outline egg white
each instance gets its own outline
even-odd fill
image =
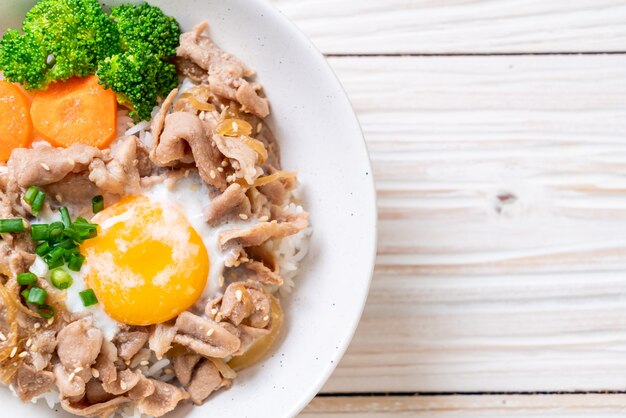
[[[195,305],[200,309],[206,301],[220,290],[220,277],[223,273],[225,261],[225,255],[219,247],[218,236],[221,231],[227,229],[252,226],[259,221],[252,219],[227,223],[218,227],[209,227],[204,218],[203,211],[211,202],[208,189],[196,173],[191,173],[177,181],[159,183],[143,190],[143,195],[163,207],[165,211],[172,208],[184,214],[190,224],[202,239],[210,261],[210,266],[206,284],[202,295]],[[103,331],[106,339],[111,340],[119,331],[121,324],[114,320],[105,312],[100,303],[86,308],[83,304],[79,293],[87,288],[85,279],[89,272],[89,266],[86,262],[79,272],[69,271],[65,265],[64,269],[73,277],[73,285],[66,290],[66,305],[69,312],[92,312],[95,325]],[[48,268],[43,259],[37,256],[35,263],[31,266],[30,271],[48,280],[50,279]],[[58,211],[43,210],[40,215],[33,223],[49,223],[61,220]],[[117,221],[113,218],[101,227],[111,227]],[[117,222],[125,221],[124,215],[119,215]]]

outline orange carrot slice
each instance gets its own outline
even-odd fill
[[[23,147],[29,146],[33,135],[33,128],[29,113],[30,103],[29,99],[18,86],[12,84],[6,81],[0,81],[0,161],[7,161],[13,149]]]
[[[31,115],[34,127],[38,134],[56,146],[66,147],[79,143],[104,148],[116,137],[117,102],[115,93],[111,90],[105,89],[99,84],[97,76],[90,76],[83,78],[73,78],[66,81],[51,84],[47,90],[38,92],[34,95],[31,108]]]

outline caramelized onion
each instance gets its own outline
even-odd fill
[[[271,309],[272,308],[269,333],[259,338],[241,355],[232,358],[228,364],[233,369],[236,371],[240,371],[253,365],[265,357],[273,347],[280,333],[284,319],[282,309],[278,300],[274,297],[272,297]]]
[[[213,358],[208,358],[215,366],[223,377],[229,379],[233,379],[237,377],[237,373],[227,364],[221,359]]]
[[[251,187],[258,187],[276,181],[280,179],[285,179],[294,178],[298,175],[296,172],[286,171],[279,171],[267,176],[263,176],[256,179]]]
[[[18,325],[16,320],[17,310],[16,305],[22,303],[16,303],[15,299],[11,297],[5,286],[0,283],[0,297],[4,304],[6,313],[5,318],[5,323],[10,325],[9,334],[6,341],[1,344],[0,349],[0,361],[6,360],[17,345],[18,341]],[[6,367],[3,367],[1,379],[5,382],[13,375],[14,371],[10,373],[8,379],[4,376],[7,372]]]
[[[261,165],[267,160],[268,156],[267,150],[262,142],[256,139],[252,138],[248,136],[241,136],[240,138],[246,145],[252,149],[258,154],[259,160],[259,164]]]
[[[227,118],[219,122],[215,129],[215,132],[221,135],[231,137],[244,136],[248,136],[252,134],[252,126],[246,121],[242,119],[236,118]]]

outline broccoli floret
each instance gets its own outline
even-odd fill
[[[162,60],[157,56],[148,52],[132,51],[127,52],[107,58],[101,63],[97,73],[101,84],[117,93],[119,102],[131,109],[130,116],[137,119],[150,120],[152,110],[157,104],[157,97],[164,97],[178,85],[178,78],[175,65]]]
[[[119,29],[122,47],[125,51],[134,50],[149,52],[162,58],[169,57],[175,55],[181,32],[178,23],[174,18],[165,15],[160,8],[144,3],[138,6],[130,5],[124,5],[112,8],[111,17],[116,22]]]
[[[122,51],[117,28],[97,0],[41,0],[28,12],[22,25],[23,35],[16,31],[8,31],[0,42],[0,68],[9,80],[22,83],[26,88],[45,89],[50,82],[67,79],[73,76],[84,76],[95,73],[99,61]]]

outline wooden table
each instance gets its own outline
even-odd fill
[[[505,415],[543,417],[590,415],[608,417],[626,413],[626,51],[626,0],[273,0],[276,5],[299,25],[326,55],[345,86],[362,123],[372,159],[377,186],[380,226],[377,264],[368,303],[359,329],[347,354],[319,396],[309,406],[301,417],[497,417]]]

